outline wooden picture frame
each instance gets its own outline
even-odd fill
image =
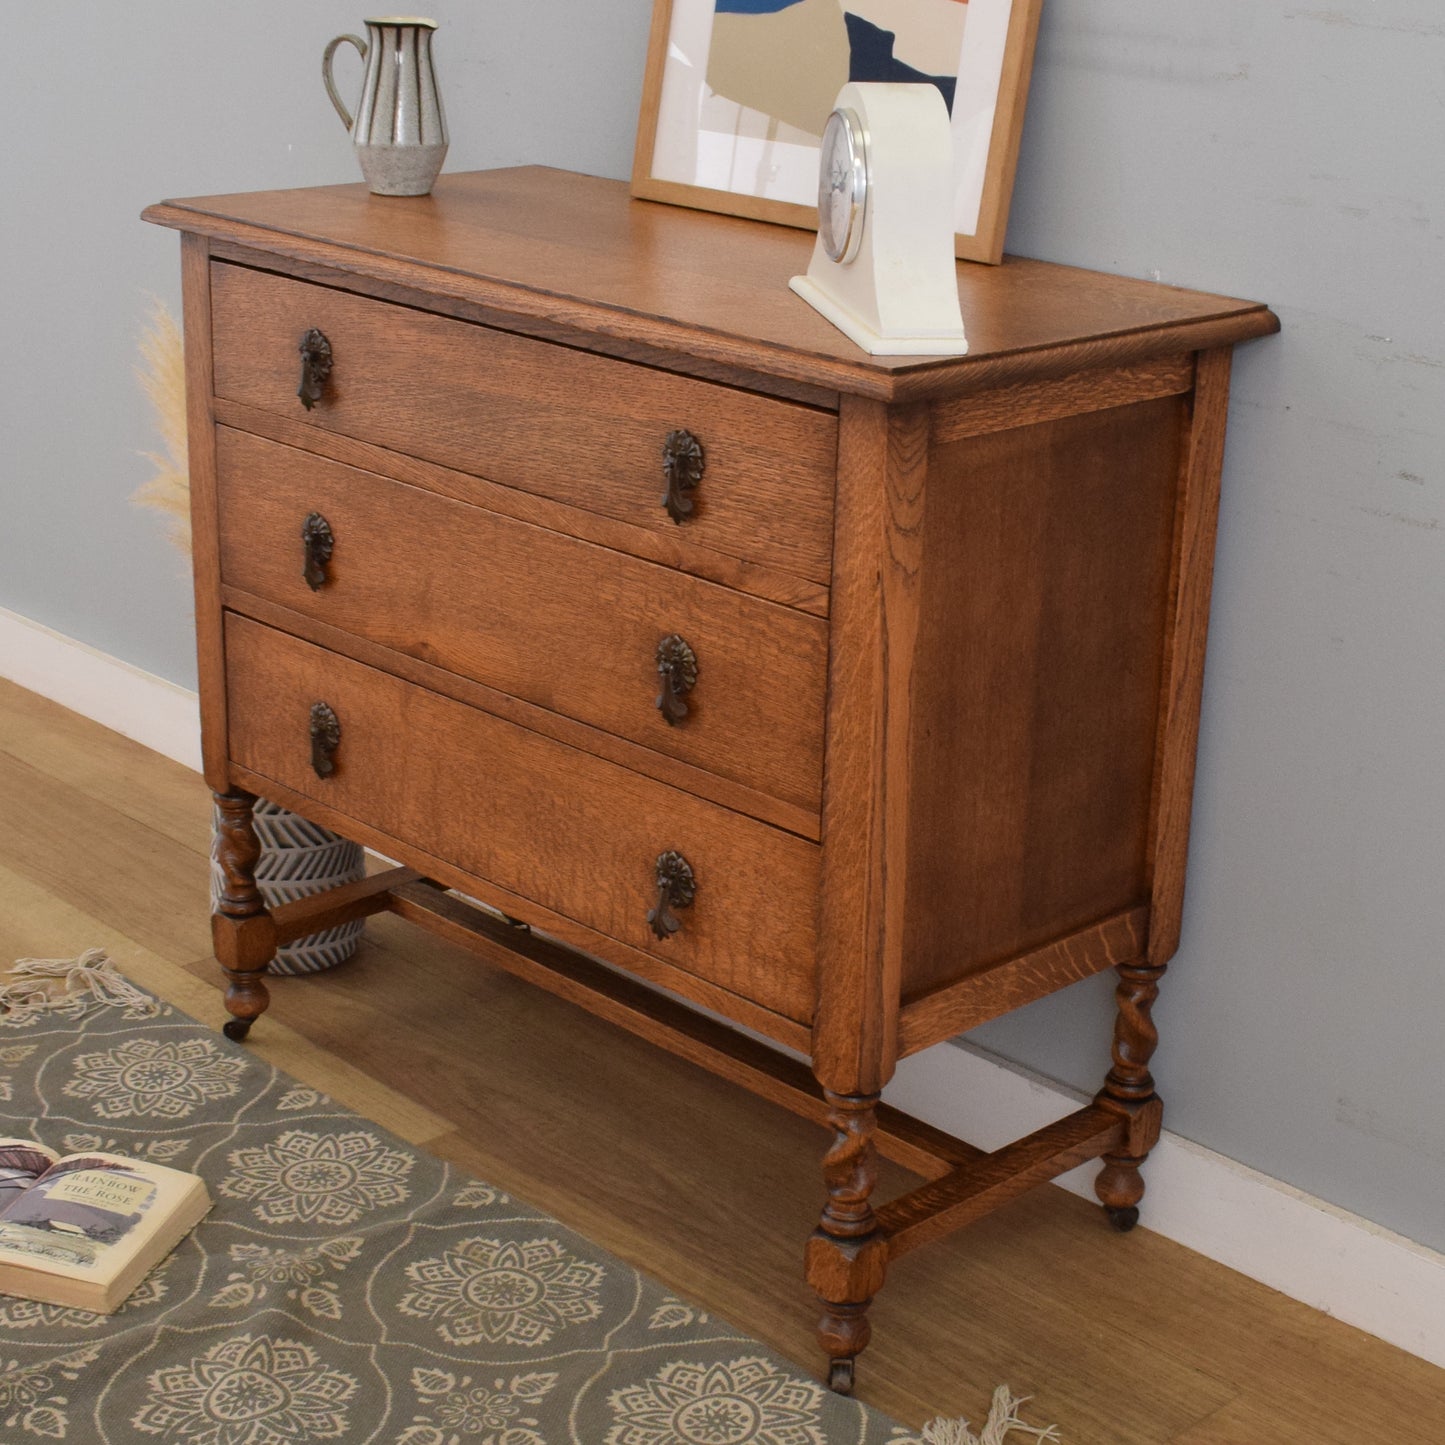
[[[822,128],[841,82],[851,79],[932,79],[950,101],[955,143],[955,255],[991,264],[1001,259],[1042,0],[655,0],[631,185],[633,196],[813,230],[816,224],[817,153]],[[956,68],[908,65],[920,56],[947,57],[955,33],[959,36]],[[887,28],[892,10],[912,49],[907,56],[894,53],[900,37]],[[798,65],[801,54],[814,62],[812,70]],[[920,15],[929,23],[925,34],[918,31]]]

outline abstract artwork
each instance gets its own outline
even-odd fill
[[[838,91],[849,80],[924,83],[936,85],[950,111],[955,151],[954,215],[960,257],[998,261],[1041,0],[657,0],[632,187],[635,195],[800,226],[813,226],[819,140]]]

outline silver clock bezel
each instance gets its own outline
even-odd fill
[[[868,194],[866,134],[860,117],[852,108],[838,107],[830,115],[823,134],[820,156],[818,202],[818,231],[827,257],[837,264],[846,265],[855,258],[861,245]],[[833,147],[832,136],[836,129],[841,129],[847,143],[847,161],[853,174],[847,226],[840,245],[835,249],[830,216],[833,190],[829,163]]]

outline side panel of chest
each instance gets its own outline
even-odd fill
[[[993,432],[932,447],[923,535],[922,598],[914,697],[907,936],[904,953],[904,997],[913,997],[1145,902],[1150,801],[1154,775],[1175,507],[1187,417],[1186,398],[1176,395]]]

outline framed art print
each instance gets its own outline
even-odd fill
[[[957,256],[990,263],[1000,260],[1042,0],[656,0],[632,180],[635,196],[812,229],[815,224],[820,139],[839,89],[849,81],[930,82],[938,87],[949,109],[954,147],[954,219]]]

